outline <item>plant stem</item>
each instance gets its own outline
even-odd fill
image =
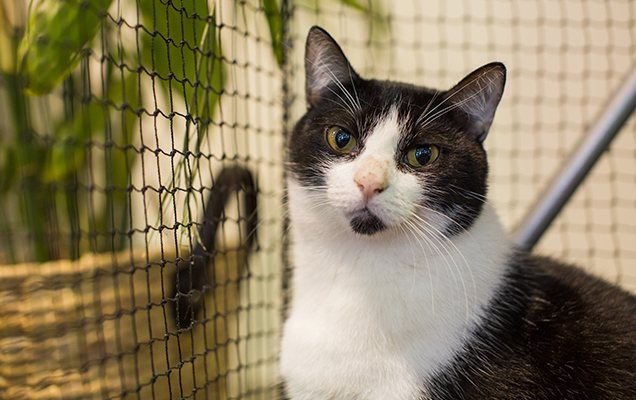
[[[10,108],[13,118],[14,132],[16,136],[16,142],[19,178],[20,185],[19,189],[28,228],[33,236],[35,259],[40,263],[48,260],[48,251],[45,240],[45,228],[44,208],[39,199],[39,183],[37,178],[42,158],[35,142],[33,132],[29,124],[29,102],[23,93],[19,81],[19,77],[14,74],[6,74],[6,78]]]

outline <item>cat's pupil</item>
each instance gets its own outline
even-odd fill
[[[418,161],[420,165],[425,165],[430,161],[432,153],[431,148],[427,146],[428,147],[421,147],[416,149],[415,153],[415,157],[417,161]]]
[[[340,130],[336,135],[335,140],[336,144],[339,148],[343,149],[348,145],[351,140],[351,135],[348,133],[342,130]]]

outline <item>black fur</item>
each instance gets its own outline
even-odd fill
[[[486,320],[474,331],[475,339],[467,343],[463,351],[428,385],[434,399],[540,399],[636,399],[636,297],[602,280],[584,273],[580,269],[545,258],[519,253],[512,258],[506,282],[486,313]]]
[[[367,235],[371,235],[380,231],[384,230],[386,227],[378,217],[371,213],[368,209],[364,209],[361,213],[352,218],[350,224],[353,230],[358,233]]]

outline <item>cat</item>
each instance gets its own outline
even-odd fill
[[[355,72],[334,38],[317,26],[309,31],[306,46],[306,114],[298,121],[288,141],[288,187],[293,274],[292,299],[281,338],[280,371],[286,397],[293,400],[348,399],[406,400],[432,399],[636,399],[636,297],[577,268],[517,249],[500,223],[493,207],[486,200],[488,164],[483,146],[504,89],[506,70],[502,63],[491,63],[474,71],[449,90],[440,91],[398,82],[363,79]]]

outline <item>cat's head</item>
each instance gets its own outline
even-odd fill
[[[334,216],[355,234],[370,235],[391,230],[416,230],[429,234],[453,234],[467,229],[480,213],[486,196],[488,166],[482,143],[486,137],[504,88],[506,69],[501,63],[492,63],[477,69],[448,91],[442,91],[395,82],[362,79],[353,69],[337,43],[322,28],[314,27],[309,32],[306,47],[306,92],[307,112],[296,125],[289,142],[289,177],[305,190],[306,195],[314,199],[315,205],[305,211]]]

